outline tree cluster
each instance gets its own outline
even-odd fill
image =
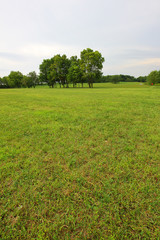
[[[0,88],[14,88],[29,87],[27,88],[35,87],[39,82],[39,78],[35,71],[31,72],[27,75],[23,75],[21,72],[17,71],[11,71],[9,75],[2,78],[0,78]]]
[[[121,82],[146,82],[147,78],[146,76],[141,76],[137,78],[136,78],[133,76],[128,75],[124,75],[120,74],[121,75],[113,75],[101,76],[103,77],[99,80],[102,82],[110,82],[115,84]]]
[[[39,68],[40,70],[40,80],[42,83],[46,83],[51,87],[53,88],[57,83],[61,86],[69,88],[69,84],[73,84],[73,88],[77,86],[77,84],[81,84],[83,88],[83,83],[88,83],[89,87],[92,88],[93,84],[96,80],[101,78],[102,74],[101,69],[102,71],[104,59],[100,53],[89,48],[82,50],[79,60],[77,56],[72,56],[69,60],[66,55],[55,55],[53,58],[49,59],[44,59],[42,63]]]

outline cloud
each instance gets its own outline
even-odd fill
[[[57,54],[66,54],[67,56],[78,55],[79,55],[80,50],[81,51],[79,47],[75,46],[71,45],[73,46],[68,45],[58,44],[54,43],[56,44],[34,44],[26,45],[26,46],[19,49],[19,50],[22,54],[26,56],[43,57],[47,58],[52,57]]]
[[[159,46],[160,38],[160,33],[158,30],[160,26],[160,0],[136,0],[132,1],[124,0],[101,0],[97,1],[85,0],[20,0],[11,1],[7,0],[1,3],[0,26],[1,31],[0,48],[0,74],[7,74],[4,69],[11,69],[15,68],[27,72],[29,69],[38,71],[38,68],[43,59],[52,57],[56,54],[65,54],[69,57],[72,55],[79,55],[82,50],[88,47],[100,51],[106,60],[104,64],[104,74],[118,73],[122,71],[127,73],[129,70],[132,75],[143,75],[157,66],[157,62],[142,65],[142,62],[148,59],[158,59],[160,55],[160,50]]]
[[[109,64],[109,65],[104,67],[105,76],[106,75],[112,74],[110,75],[119,74],[126,74],[135,76],[135,77],[148,75],[151,71],[155,70],[159,70],[160,68],[160,58],[147,58],[149,59],[144,59],[138,60],[134,59],[129,61],[123,61],[123,63],[121,63]]]
[[[0,59],[5,59],[12,62],[15,61],[13,62],[18,62],[26,59],[26,56],[22,54],[18,54],[9,52],[0,52]]]
[[[137,48],[136,46],[136,48],[128,49],[124,49],[123,54],[122,52],[121,57],[131,59],[135,59],[139,60],[137,59],[152,58],[158,58],[160,55],[160,47],[159,49],[157,48],[151,47],[153,48],[145,47],[147,48],[141,47]]]

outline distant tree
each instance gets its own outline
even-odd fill
[[[160,83],[160,71],[154,70],[156,71],[152,71],[147,77],[147,83],[151,85],[154,84],[152,85],[159,83]]]
[[[146,76],[140,76],[137,78],[137,82],[146,82],[147,78]]]
[[[121,76],[119,75],[114,75],[110,76],[110,82],[114,83],[115,84],[121,81]]]
[[[100,78],[100,82],[111,82],[115,83],[120,82],[136,82],[137,80],[134,76],[119,74],[121,75],[111,75],[103,76]]]
[[[138,80],[133,76],[120,74],[119,77],[120,75],[120,81],[123,82],[135,82]]]
[[[39,79],[38,76],[35,71],[31,71],[33,72],[30,72],[27,76],[29,79],[27,87],[34,87],[35,89],[35,86],[39,83]]]
[[[103,82],[101,83],[106,82],[110,82],[110,76],[108,74],[107,76],[103,76],[100,78],[100,82]]]
[[[25,75],[23,75],[22,83],[22,87],[26,88],[27,86],[28,88],[29,82],[29,77]]]
[[[8,82],[9,87],[13,88],[15,87],[20,88],[22,85],[23,74],[21,72],[17,71],[11,71],[9,75],[7,80]]]
[[[102,74],[101,69],[102,71],[104,59],[101,54],[97,51],[94,52],[92,49],[88,48],[86,49],[84,49],[81,53],[81,67],[83,74],[83,79],[87,81],[89,85],[90,88],[94,87],[93,86],[93,84],[96,80],[97,79],[101,78]]]

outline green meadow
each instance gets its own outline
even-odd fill
[[[84,88],[56,88],[52,89],[46,86],[41,86],[34,89],[0,89],[0,239],[22,239],[26,240],[35,239],[39,240],[50,239],[69,239],[73,240],[80,239],[107,239],[111,240],[136,239],[160,239],[160,87],[143,85],[136,83],[104,84],[94,84],[94,89]]]

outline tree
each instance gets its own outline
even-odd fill
[[[53,87],[57,80],[59,83],[61,88],[61,84],[64,87],[68,87],[68,85],[67,76],[70,65],[70,60],[65,56],[67,55],[62,55],[62,56],[58,54],[53,57],[53,62],[50,67],[48,76],[49,80],[52,84]]]
[[[156,84],[159,83],[160,83],[160,71],[157,71],[156,80]]]
[[[48,73],[48,85],[52,87],[53,88],[56,83],[57,80],[58,82],[58,74],[54,64],[53,63],[50,67],[50,69]]]
[[[17,71],[11,71],[8,77],[8,83],[9,87],[14,87],[12,88],[16,87],[20,88],[22,85],[23,74],[21,72]]]
[[[0,88],[6,88],[7,86],[7,85],[4,80],[5,79],[0,77]]]
[[[154,70],[156,71],[152,71],[148,76],[147,79],[147,83],[151,85],[154,84],[152,85],[159,83],[160,83],[160,71]]]
[[[3,76],[5,77],[1,78],[1,82],[3,87],[9,88],[8,79],[10,78],[7,76]]]
[[[35,71],[30,72],[27,76],[29,79],[29,85],[28,83],[27,87],[34,87],[35,89],[35,86],[39,83],[39,79],[38,76]]]
[[[59,55],[55,55],[53,58],[52,64],[50,66],[48,73],[48,81],[49,79],[48,83],[50,87],[51,85],[52,89],[56,83],[57,82],[59,82],[61,88],[60,77],[59,75],[60,71],[60,60],[61,56]]]
[[[75,87],[77,83],[81,83],[83,88],[83,75],[80,65],[80,60],[76,57],[78,56],[73,56],[70,58],[70,62],[71,62],[69,70],[68,69],[67,80],[68,82],[73,84],[73,87]]]
[[[53,58],[49,59],[44,59],[42,63],[39,67],[40,71],[39,80],[40,78],[41,83],[49,83],[49,77],[50,67],[53,62]]]
[[[121,76],[119,75],[113,75],[111,76],[110,77],[110,82],[114,83],[115,84],[120,82],[121,80]]]
[[[69,87],[68,83],[69,84],[67,80],[67,76],[70,65],[70,60],[65,56],[67,55],[62,55],[61,59],[60,57],[59,71],[60,69],[59,74],[59,76],[61,83],[63,86],[64,87],[65,87],[65,83],[67,88]]]
[[[22,87],[26,88],[27,87],[29,86],[29,77],[25,75],[23,75],[22,83]]]
[[[137,82],[146,82],[147,78],[146,76],[140,76],[137,78]]]
[[[0,76],[0,88],[4,87],[3,86],[2,78]]]
[[[104,58],[102,57],[101,53],[100,53],[97,51],[94,52],[92,49],[88,48],[86,49],[84,49],[81,53],[81,67],[83,74],[83,79],[85,79],[88,83],[90,88],[93,87],[93,83],[94,83],[96,79],[98,79],[102,76],[102,72],[101,71],[103,67]]]

